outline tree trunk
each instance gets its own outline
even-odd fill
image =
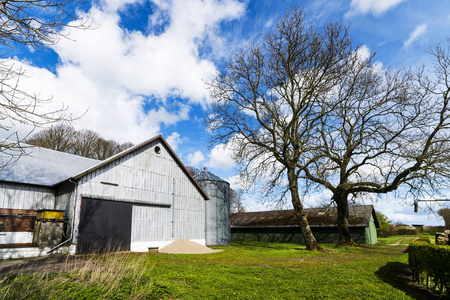
[[[300,200],[298,189],[297,177],[293,171],[288,171],[289,188],[291,193],[292,202],[294,209],[295,214],[299,222],[306,245],[307,250],[311,250],[314,251],[319,250],[323,250],[318,243],[315,238],[312,232],[308,222],[304,208]]]
[[[338,227],[339,237],[337,245],[340,246],[360,246],[353,241],[350,235],[348,222],[349,216],[349,207],[348,202],[347,195],[343,193],[338,193],[333,196],[336,203],[338,215],[337,219],[337,223]]]

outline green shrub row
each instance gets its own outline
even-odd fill
[[[397,230],[397,235],[417,235],[419,232],[419,230],[417,229],[399,228]]]
[[[419,239],[408,246],[408,254],[409,265],[413,274],[413,280],[418,282],[420,284],[425,283],[427,287],[439,292],[442,294],[445,290],[450,293],[450,246],[441,246],[431,245],[429,236],[424,235]],[[431,283],[433,283],[433,287],[431,287]]]
[[[397,235],[397,229],[394,225],[388,224],[383,224],[385,225],[380,225],[380,228],[377,228],[377,233],[378,237],[389,237]]]
[[[418,240],[415,242],[426,242],[427,244],[431,244],[430,236],[429,233],[425,233],[423,234],[422,234]]]

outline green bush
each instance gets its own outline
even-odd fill
[[[434,284],[434,289],[436,289],[442,294],[446,288],[448,294],[450,291],[450,247],[446,246],[441,246],[431,245],[430,242],[429,236],[424,235],[416,241],[410,244],[408,248],[408,257],[409,265],[413,273],[413,280],[415,280],[419,283],[422,283],[422,279],[426,278],[427,287],[430,287],[430,279]]]
[[[397,235],[397,229],[394,225],[388,224],[386,224],[382,226],[380,224],[380,228],[377,228],[377,233],[378,237],[389,237]]]
[[[420,241],[422,241],[428,243],[426,244],[431,244],[431,242],[430,235],[427,233],[423,233],[425,234],[422,234],[418,240],[415,242]]]
[[[378,237],[388,237],[395,236],[397,233],[397,229],[388,218],[388,217],[378,211],[376,211],[376,215],[379,223],[380,228],[377,228],[377,231]]]
[[[417,235],[419,230],[415,229],[399,228],[397,228],[397,235]]]

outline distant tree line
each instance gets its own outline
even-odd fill
[[[102,138],[99,134],[91,130],[77,130],[65,123],[61,123],[53,125],[47,129],[37,133],[25,140],[26,143],[32,145],[81,156],[100,160],[104,160],[133,146],[133,143],[128,142],[121,144],[115,141]]]

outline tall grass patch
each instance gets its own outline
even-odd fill
[[[100,255],[93,255],[77,263],[80,267],[72,271],[57,273],[52,273],[48,266],[27,266],[14,271],[14,273],[0,279],[0,293],[3,299],[115,299],[138,299],[157,294],[157,287],[151,277],[151,265],[142,266],[146,261],[145,256],[128,253],[109,253]],[[67,270],[74,262],[75,258],[68,256],[66,262]]]

